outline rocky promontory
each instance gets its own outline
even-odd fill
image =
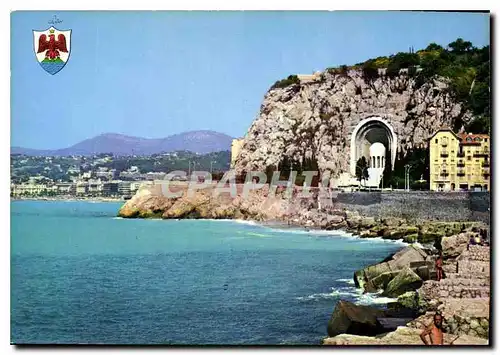
[[[266,93],[258,115],[245,136],[242,148],[236,160],[235,169],[238,174],[256,170],[263,171],[268,167],[277,167],[284,157],[300,165],[306,159],[314,159],[320,172],[329,171],[334,179],[349,171],[351,135],[353,128],[363,119],[373,116],[380,117],[393,127],[398,138],[397,151],[403,154],[416,147],[427,146],[428,138],[440,127],[460,126],[472,119],[472,114],[450,94],[448,79],[437,77],[421,85],[405,71],[396,76],[382,74],[375,78],[367,78],[361,69],[327,70],[316,76],[315,80],[304,82],[299,80],[284,86],[274,86]]]
[[[287,225],[315,229],[335,230],[340,229],[365,238],[378,238],[394,240],[402,240],[408,243],[418,242],[427,244],[440,243],[442,238],[460,233],[465,228],[485,226],[480,222],[466,221],[449,222],[439,221],[411,220],[393,217],[373,217],[333,206],[326,192],[319,189],[311,189],[309,197],[301,197],[301,188],[296,186],[288,196],[286,190],[279,188],[273,193],[269,185],[243,193],[245,188],[244,184],[235,184],[228,188],[233,190],[219,192],[217,183],[212,183],[190,192],[188,183],[171,183],[169,189],[180,195],[176,197],[166,197],[162,183],[150,186],[144,186],[119,209],[118,216],[126,218],[194,219],[233,219],[252,220],[260,222],[276,222]]]

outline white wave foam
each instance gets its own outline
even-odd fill
[[[354,285],[355,283],[353,279],[338,279],[335,281],[342,282],[346,283],[350,285]]]
[[[333,291],[330,293],[318,293],[306,296],[295,298],[298,300],[307,300],[305,301],[312,300],[326,299],[335,298],[341,296],[351,296],[353,295],[349,292]]]
[[[237,219],[233,220],[229,220],[227,221],[231,221],[235,223],[242,224],[250,225],[255,226],[260,226],[257,222],[249,220],[244,220]]]
[[[300,297],[295,298],[301,301],[307,301],[337,298],[342,297],[349,297],[353,298],[354,303],[361,305],[386,304],[391,302],[395,302],[397,299],[394,298],[384,297],[381,296],[382,291],[375,293],[363,293],[362,289],[349,286],[347,287],[341,287],[339,288],[331,287],[331,293],[318,293],[306,296]],[[336,281],[342,280],[346,280],[344,279],[340,279]]]
[[[424,247],[421,243],[417,242],[413,243],[413,245],[419,248],[423,249]]]
[[[373,238],[359,238],[362,239],[364,243],[376,242],[379,243],[387,243],[403,245],[408,245],[410,244],[405,242],[401,239],[395,240],[388,239],[384,239],[381,237],[377,237]]]
[[[376,294],[362,294],[357,301],[357,303],[362,305],[381,304],[386,304],[391,302],[395,302],[397,300],[396,298],[382,297],[375,293]]]
[[[351,287],[342,287],[338,288],[332,287],[330,288],[331,292],[329,293],[316,293],[311,295],[300,297],[295,298],[301,300],[312,300],[325,299],[336,298],[340,296],[349,296],[357,299],[360,295],[361,290]]]

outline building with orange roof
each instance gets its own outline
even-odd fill
[[[456,134],[450,129],[439,129],[430,139],[429,146],[430,162],[430,189],[434,191],[489,191],[490,187],[490,139],[489,135],[483,134],[474,134],[466,133]]]

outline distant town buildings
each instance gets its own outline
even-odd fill
[[[141,186],[153,184],[157,181],[164,179],[167,172],[183,170],[187,173],[193,168],[220,171],[229,169],[230,156],[228,151],[223,151],[202,155],[187,151],[179,151],[143,156],[116,156],[105,154],[99,154],[92,156],[56,156],[48,157],[11,154],[11,197],[50,197],[54,196],[69,197],[73,196],[78,198],[106,196],[117,198],[124,198],[131,197]],[[173,180],[181,180],[186,178],[180,175]]]
[[[489,191],[490,183],[490,136],[483,134],[455,134],[451,129],[441,129],[431,137],[429,146],[430,162],[430,189],[434,191]]]

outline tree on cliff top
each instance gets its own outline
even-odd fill
[[[457,122],[457,127],[465,126],[467,131],[473,133],[490,133],[491,104],[490,85],[491,80],[490,59],[490,45],[480,48],[474,47],[472,42],[459,38],[444,47],[435,43],[430,44],[424,49],[413,52],[400,52],[390,56],[369,59],[350,67],[344,67],[343,71],[353,68],[362,69],[366,81],[371,81],[378,78],[378,69],[385,68],[387,77],[399,75],[401,69],[408,69],[408,75],[415,78],[415,85],[418,87],[430,81],[437,76],[445,77],[450,79],[449,92],[456,100],[464,104],[465,109],[470,110],[476,118],[466,125],[462,122]],[[338,72],[330,68],[331,73]]]

